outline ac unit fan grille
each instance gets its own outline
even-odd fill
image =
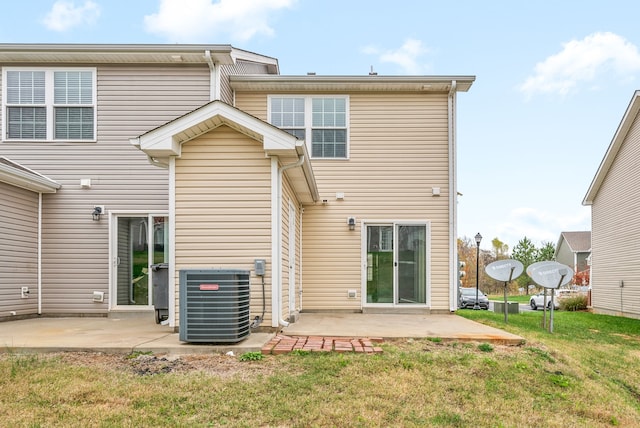
[[[187,342],[205,342],[209,343],[232,342],[239,342],[250,334],[250,271],[236,270],[180,270],[180,340]]]

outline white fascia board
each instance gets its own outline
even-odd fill
[[[0,182],[4,182],[17,187],[39,193],[55,193],[61,186],[60,184],[38,173],[20,165],[18,169],[12,166],[0,163]]]

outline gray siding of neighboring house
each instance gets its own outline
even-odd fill
[[[114,210],[141,211],[168,210],[168,175],[167,170],[150,165],[145,154],[130,144],[129,140],[209,102],[210,73],[207,66],[172,66],[102,65],[97,67],[97,142],[83,143],[23,142],[0,142],[2,154],[60,183],[62,187],[57,193],[44,195],[42,249],[43,253],[42,296],[43,313],[98,314],[107,312],[109,258],[108,249],[108,215],[103,216],[102,221],[93,221],[91,214],[94,205],[104,205],[107,213]],[[105,292],[105,303],[93,303],[93,290]],[[91,178],[91,189],[83,189],[80,185],[81,178]]]
[[[560,263],[564,264],[570,267],[574,268],[574,254],[569,246],[566,241],[567,240],[562,239],[561,243],[556,255],[556,261]]]
[[[640,246],[640,227],[636,227],[640,222],[640,175],[637,167],[640,156],[640,120],[636,116],[631,127],[592,204],[592,263],[591,267],[592,303],[595,312],[620,315],[636,318],[640,318]]]
[[[590,254],[591,253],[585,252],[578,252],[576,255],[576,261],[577,263],[576,268],[577,272],[581,272],[586,270],[589,269],[589,264],[588,266],[587,260]]]
[[[17,315],[29,315],[37,313],[37,238],[38,216],[38,194],[33,192],[0,182],[0,247],[0,319],[11,316],[11,310]],[[29,297],[25,299],[21,298],[21,289],[24,285],[29,287]]]

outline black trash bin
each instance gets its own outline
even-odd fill
[[[152,273],[153,271],[152,279],[153,291],[152,296],[152,300],[155,311],[155,315],[156,323],[160,323],[168,318],[169,301],[168,278],[168,263],[151,264]]]

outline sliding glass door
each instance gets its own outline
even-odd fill
[[[396,305],[417,304],[426,304],[427,300],[427,224],[396,223],[394,224],[372,224],[366,226],[366,303],[377,304],[375,303]]]
[[[168,262],[168,248],[167,217],[148,215],[142,216],[134,216],[116,215],[115,220],[115,256],[114,260],[115,296],[115,306],[152,306],[152,272],[151,265]]]

